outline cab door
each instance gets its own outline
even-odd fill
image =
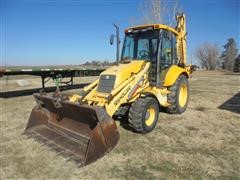
[[[163,84],[165,77],[166,74],[169,68],[173,65],[177,65],[179,62],[176,51],[176,37],[173,33],[163,30],[160,33],[160,41],[158,59],[158,70],[157,81],[158,86],[164,85]]]

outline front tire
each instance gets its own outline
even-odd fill
[[[188,104],[189,94],[189,85],[187,77],[184,75],[180,75],[176,82],[170,87],[168,88],[171,92],[172,93],[168,94],[168,103],[171,104],[166,110],[167,110],[167,112],[174,114],[180,114],[184,112],[185,112],[186,109]]]
[[[137,132],[142,133],[146,133],[150,132],[154,129],[156,125],[158,120],[159,110],[159,106],[158,102],[155,98],[151,97],[143,97],[139,98],[134,102],[132,104],[129,111],[129,125]]]

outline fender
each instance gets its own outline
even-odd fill
[[[140,96],[149,96],[155,98],[158,102],[160,106],[166,107],[170,105],[167,101],[167,94],[168,94],[171,92],[166,89],[168,88],[161,88],[151,87],[151,86],[147,88],[143,90],[143,91]]]
[[[164,81],[163,86],[170,86],[174,84],[179,76],[182,74],[186,75],[187,78],[189,78],[189,75],[187,71],[185,71],[187,70],[176,65],[172,65],[168,70],[165,76],[165,77]]]

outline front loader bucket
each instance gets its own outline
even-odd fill
[[[24,132],[27,136],[32,137],[47,145],[56,151],[69,159],[76,161],[79,166],[83,166],[95,161],[96,160],[112,150],[116,145],[119,139],[119,134],[114,120],[108,115],[104,109],[96,106],[81,105],[76,103],[72,103],[68,101],[60,101],[46,95],[34,94],[37,104],[33,109],[26,128]]]

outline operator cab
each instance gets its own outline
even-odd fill
[[[149,77],[150,82],[157,86],[161,85],[163,81],[164,76],[171,65],[175,64],[179,64],[179,61],[177,57],[176,42],[176,37],[174,33],[160,28],[154,28],[159,25],[150,25],[146,26],[142,26],[131,28],[125,30],[125,37],[123,45],[121,58],[119,63],[127,63],[133,60],[143,60],[151,62],[150,72]]]

